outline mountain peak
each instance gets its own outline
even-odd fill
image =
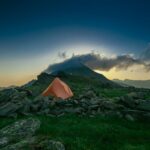
[[[104,84],[110,84],[112,85],[116,83],[114,83],[106,78],[106,77],[101,74],[95,72],[87,66],[82,63],[79,59],[77,59],[71,58],[73,59],[69,59],[63,62],[55,64],[49,66],[45,72],[52,75],[57,76],[64,74],[65,76],[66,74],[78,76],[80,77],[80,76],[93,79],[94,80],[96,80]]]

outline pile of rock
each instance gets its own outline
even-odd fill
[[[30,105],[31,101],[31,100],[27,97],[31,95],[30,91],[18,89],[12,88],[11,89],[7,89],[0,92],[0,116],[11,116],[15,117],[19,112],[23,113],[28,109],[28,105]]]
[[[125,119],[127,115],[129,119],[129,116],[135,119],[150,120],[150,100],[144,100],[144,96],[143,93],[137,93],[133,92],[131,93],[130,93],[124,96],[119,98],[116,103],[120,103],[119,104],[124,106],[125,108],[123,111],[122,109],[122,113],[125,117]]]
[[[41,149],[52,150],[65,150],[65,148],[63,144],[61,142],[52,140],[47,138],[41,138],[37,136],[35,136],[35,132],[39,129],[40,125],[40,121],[36,119],[30,118],[29,119],[18,121],[14,123],[13,124],[3,128],[0,131],[0,149],[3,150],[26,150],[24,149],[33,150]]]
[[[7,89],[0,93],[0,116],[11,116],[15,117],[19,114],[24,115],[30,115],[35,114],[39,115],[43,114],[49,116],[58,117],[62,116],[66,114],[76,114],[80,116],[88,115],[88,116],[92,117],[98,114],[101,115],[106,116],[104,115],[123,117],[129,120],[142,119],[150,119],[150,100],[144,100],[144,96],[143,93],[138,93],[136,92],[127,94],[127,95],[113,99],[104,98],[104,97],[97,96],[93,90],[89,89],[80,95],[69,100],[58,100],[54,101],[54,100],[48,97],[45,97],[39,96],[31,100],[30,98],[29,98],[32,93],[30,91],[14,89]]]

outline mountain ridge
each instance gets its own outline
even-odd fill
[[[123,85],[126,86],[132,86],[138,88],[146,88],[150,89],[150,80],[136,80],[126,79],[124,80],[116,79],[111,80],[113,81],[123,86]]]

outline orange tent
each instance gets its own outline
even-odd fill
[[[58,78],[55,78],[51,84],[49,86],[42,94],[44,96],[49,96],[49,95],[59,98],[66,99],[73,96],[73,94],[71,90],[67,84],[62,81]]]

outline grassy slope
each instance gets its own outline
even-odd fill
[[[42,124],[40,129],[38,130],[37,134],[43,136],[49,136],[50,138],[62,141],[65,145],[67,150],[101,150],[99,149],[106,150],[149,150],[150,148],[150,127],[148,122],[131,122],[124,120],[120,120],[113,118],[103,118],[99,116],[97,116],[94,118],[83,117],[81,118],[74,116],[66,116],[58,118],[52,118],[44,116],[37,117],[41,120]],[[0,118],[0,128],[4,127],[6,125],[16,120],[10,119]]]
[[[118,87],[115,88],[108,84],[104,84],[99,81],[100,80],[94,79],[93,79],[81,76],[69,75],[65,75],[67,76],[59,77],[68,84],[71,88],[75,96],[76,96],[82,93],[82,91],[83,93],[85,88],[90,87],[98,94],[96,95],[101,95],[105,97],[111,97],[109,98],[120,96],[122,96],[126,94],[135,90],[135,89],[126,88]],[[40,94],[47,88],[49,84],[53,81],[54,77],[53,77],[49,75],[43,74],[45,75],[40,75],[38,81],[36,82],[31,86],[26,88],[34,92],[36,96]]]
[[[102,118],[98,116],[94,118],[89,118],[87,117],[81,118],[73,116],[68,116],[57,118],[52,118],[44,116],[40,116],[39,118],[42,122],[41,128],[38,132],[39,135],[45,136],[49,135],[52,139],[56,139],[62,141],[65,145],[67,150],[101,150],[99,149],[106,150],[150,150],[150,126],[149,122],[130,122],[125,120],[121,120],[109,118]],[[68,76],[61,79],[66,82],[71,88],[75,94],[74,99],[78,94],[82,93],[83,89],[89,86],[93,88],[98,95],[104,95],[102,96],[113,98],[113,97],[122,96],[130,92],[136,91],[140,91],[140,89],[126,88],[116,88],[106,87],[100,83],[95,80],[82,77],[74,76]],[[43,81],[42,79],[29,88],[29,89],[34,91],[39,94],[44,90],[53,79],[52,77],[47,77],[47,79]],[[0,128],[1,128],[10,123],[16,120],[5,118],[0,118]],[[146,98],[149,99],[150,97],[150,92],[148,92]]]

